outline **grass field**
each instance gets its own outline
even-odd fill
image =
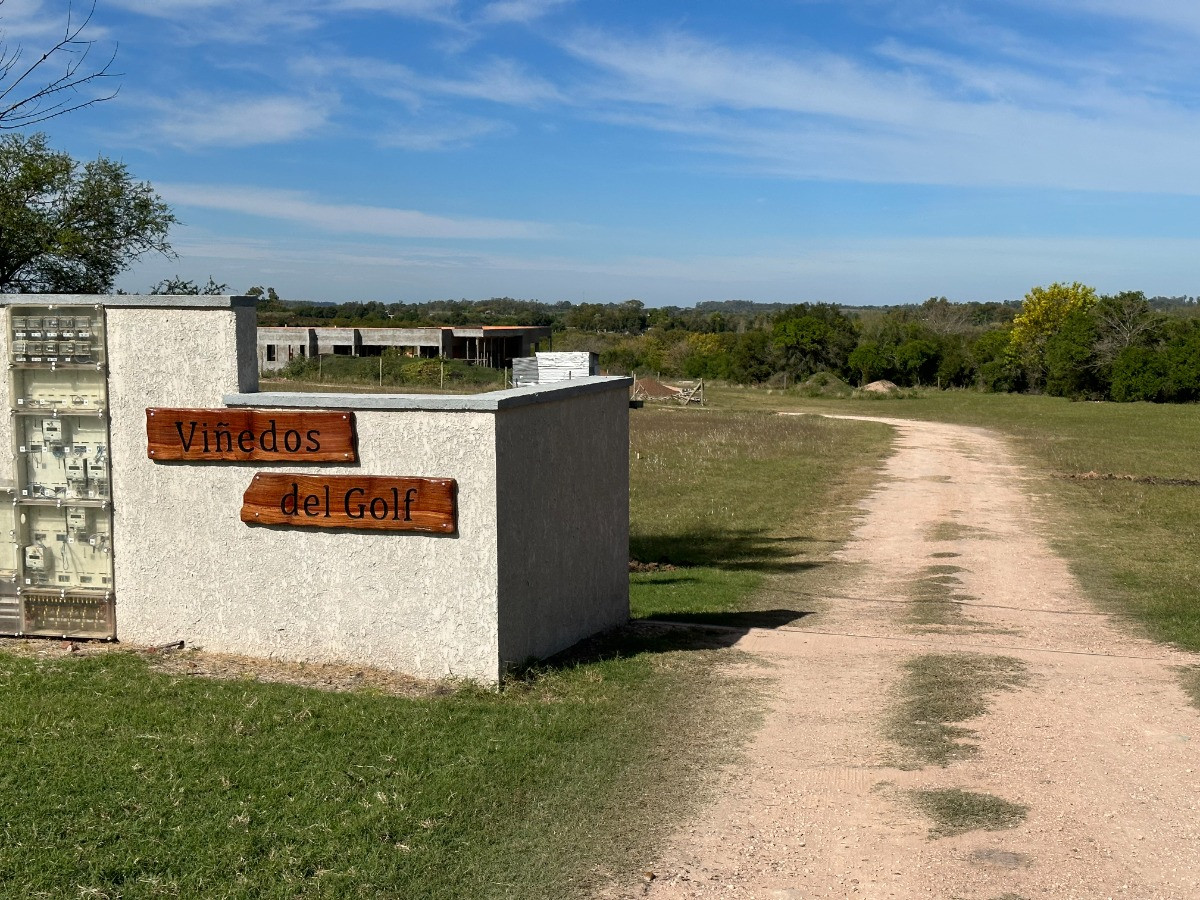
[[[131,652],[40,660],[0,651],[0,723],[1,895],[17,897],[232,897],[563,898],[583,895],[608,877],[627,878],[653,859],[657,840],[702,797],[714,768],[729,757],[755,721],[755,686],[717,662],[712,634],[634,625],[511,682],[500,693],[444,687],[416,699],[367,691],[337,693],[243,680],[220,681],[161,674]],[[865,490],[890,436],[882,426],[737,413],[651,409],[632,413],[632,524],[634,556],[661,568],[633,577],[637,614],[734,622],[739,615],[763,616],[760,588],[777,573],[821,574],[852,510],[846,504]]]
[[[849,532],[848,508],[869,489],[890,443],[890,430],[884,426],[805,417],[778,417],[760,411],[700,410],[649,406],[634,413],[631,440],[631,557],[640,562],[669,567],[631,576],[631,603],[634,616],[731,625],[781,624],[809,611],[779,607],[763,584],[774,576],[788,576],[792,593],[834,577],[830,553],[844,542]]]
[[[988,427],[1010,436],[1019,458],[1039,477],[1037,488],[1053,527],[1047,535],[1092,597],[1143,625],[1151,637],[1200,651],[1200,553],[1195,552],[1200,534],[1200,486],[1168,482],[1200,482],[1200,407],[1193,405],[1091,403],[1037,396],[983,394],[967,391],[923,391],[904,399],[825,400],[754,389],[710,389],[710,396],[717,408],[796,409],[936,420]],[[1092,473],[1117,479],[1071,477]]]

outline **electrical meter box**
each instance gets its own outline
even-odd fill
[[[115,601],[112,558],[112,533],[104,314],[100,307],[21,306],[8,308],[10,359],[10,404],[12,412],[16,483],[7,494],[0,488],[0,633],[37,636],[107,638],[115,637]]]

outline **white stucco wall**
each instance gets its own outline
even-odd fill
[[[629,615],[628,576],[628,379],[610,379],[606,390],[500,412],[497,426],[500,610],[500,653],[502,664],[516,664],[556,653],[590,635],[626,622]]]
[[[426,677],[459,676],[492,683],[502,676],[506,664],[552,653],[627,618],[628,468],[627,379],[597,378],[469,396],[326,395],[258,393],[254,309],[246,298],[106,297],[117,638],[136,645],[180,641],[210,650],[299,661],[330,661],[384,667]],[[443,477],[458,481],[458,532],[454,536],[252,526],[239,521],[243,494],[256,473],[265,471]],[[234,407],[354,409],[360,460],[355,466],[162,463],[147,458],[145,415],[148,406],[214,409]],[[97,298],[37,298],[43,303],[95,303]],[[0,477],[12,459],[0,452]]]
[[[234,310],[109,310],[111,439],[113,447],[114,551],[118,638],[127,642],[157,644],[175,640],[217,651],[308,661],[343,661],[403,670],[427,678],[454,675],[494,681],[498,670],[496,643],[494,417],[488,413],[447,415],[421,410],[357,412],[360,464],[354,467],[155,463],[146,454],[145,409],[154,406],[219,408],[258,367],[238,373],[239,348],[254,345],[254,332],[240,332]],[[460,484],[458,537],[366,532],[340,532],[248,526],[239,520],[243,493],[257,471],[295,471],[455,477]]]

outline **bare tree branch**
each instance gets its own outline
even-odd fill
[[[86,66],[95,41],[82,37],[95,12],[96,0],[93,1],[87,13],[80,22],[75,17],[73,5],[69,8],[62,38],[27,65],[22,63],[23,49],[19,44],[12,48],[0,38],[0,131],[25,128],[114,98],[120,89],[116,87],[110,92],[102,88],[104,81],[120,74],[110,71],[116,56],[116,47],[109,59],[97,67]],[[56,76],[49,68],[60,62],[65,66]]]

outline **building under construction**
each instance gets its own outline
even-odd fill
[[[464,360],[474,364],[498,369],[511,367],[513,358],[530,357],[536,349],[549,349],[552,328],[545,326],[488,326],[466,327],[445,326],[424,328],[278,327],[258,327],[257,346],[260,371],[280,370],[293,359],[329,355],[360,357],[380,356],[387,349],[394,349],[407,356]]]

